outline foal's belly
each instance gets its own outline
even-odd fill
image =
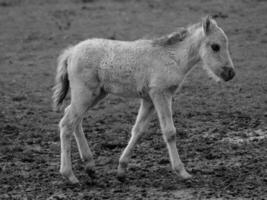
[[[146,83],[144,73],[139,73],[134,70],[135,69],[124,67],[110,66],[103,69],[103,68],[99,70],[99,77],[102,86],[105,91],[112,94],[124,97],[139,98],[145,96],[146,90]]]
[[[118,76],[116,79],[111,79],[110,77],[101,82],[102,84],[103,89],[108,93],[110,93],[119,96],[124,97],[139,98],[144,96],[146,92],[144,87],[142,84],[138,83],[136,79],[127,77],[125,77],[122,79],[118,80]]]
[[[123,85],[116,83],[106,83],[108,84],[104,84],[103,87],[106,92],[119,96],[123,97],[127,97],[136,98],[141,96],[139,95],[137,90],[134,88],[128,85]]]

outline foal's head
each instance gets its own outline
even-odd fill
[[[226,35],[222,29],[218,26],[215,20],[210,17],[205,17],[202,21],[202,26],[204,34],[204,38],[201,43],[200,50],[199,54],[203,63],[203,66],[208,72],[215,80],[223,79],[224,81],[228,81],[232,79],[235,75],[233,63],[229,53],[229,48],[228,39]]]

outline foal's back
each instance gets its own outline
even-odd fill
[[[73,78],[81,80],[90,87],[97,87],[100,85],[106,92],[129,97],[142,97],[148,87],[151,78],[152,70],[152,66],[155,66],[155,62],[157,62],[157,58],[160,50],[154,47],[149,40],[139,40],[130,42],[101,39],[91,39],[82,42],[75,46],[73,50],[71,65],[69,71],[69,73],[73,74]]]

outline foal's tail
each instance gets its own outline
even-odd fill
[[[53,108],[55,111],[60,110],[62,104],[65,97],[66,97],[69,87],[69,82],[67,69],[68,61],[71,55],[73,47],[70,47],[66,49],[65,49],[61,55],[59,56],[58,61],[57,71],[55,81],[55,85],[53,88],[53,97],[52,95],[53,103]]]

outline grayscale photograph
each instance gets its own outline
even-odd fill
[[[208,200],[267,200],[267,0],[0,0],[0,200],[7,200]]]

